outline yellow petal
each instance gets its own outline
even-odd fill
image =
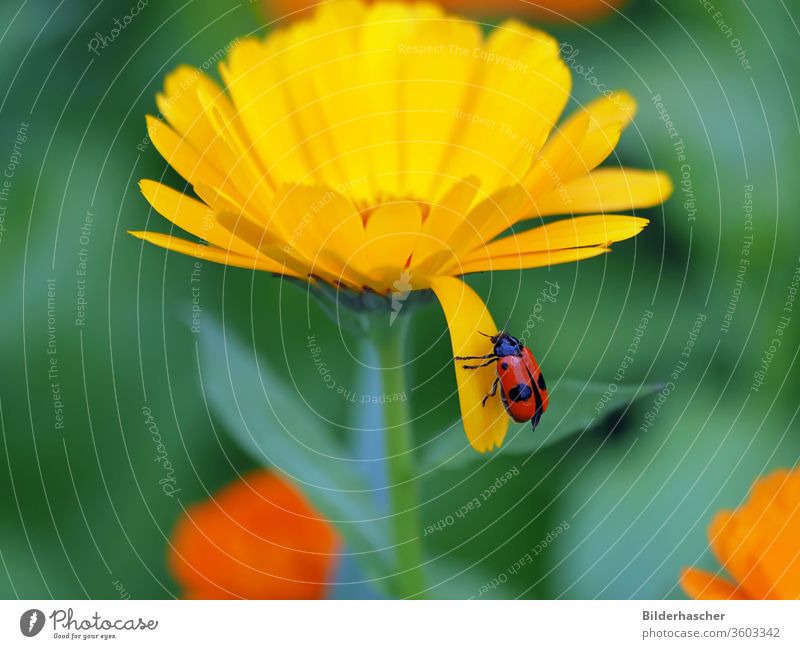
[[[364,248],[366,235],[360,213],[346,197],[332,190],[324,187],[296,185],[283,188],[276,194],[274,218],[288,234],[287,249],[312,263],[312,273],[316,273],[316,268],[322,268],[339,280],[352,285],[374,287],[375,283],[371,277],[374,273],[368,260],[368,256]]]
[[[216,158],[220,163],[225,165],[226,178],[230,179],[246,202],[245,207],[254,211],[267,211],[274,192],[274,184],[260,163],[259,159],[248,143],[246,133],[226,96],[213,84],[200,83],[197,89],[197,96],[206,118],[214,132],[216,154],[209,152],[212,159]]]
[[[474,449],[482,453],[493,450],[501,445],[508,430],[509,420],[499,396],[490,397],[482,407],[481,402],[491,388],[497,373],[493,365],[475,370],[463,369],[464,362],[454,361],[462,418],[467,437]],[[472,289],[459,279],[448,277],[440,277],[432,280],[431,286],[443,308],[448,324],[454,356],[481,356],[491,352],[491,345],[488,339],[478,332],[493,334],[497,332],[497,327],[481,299]]]
[[[215,136],[214,132],[204,115],[196,93],[199,82],[204,79],[206,85],[216,88],[215,95],[221,92],[214,82],[199,70],[187,65],[181,65],[166,76],[164,84],[164,94],[158,94],[156,98],[157,105],[161,113],[175,130],[198,150],[204,153],[210,153],[209,149]]]
[[[509,187],[497,192],[467,219],[474,226],[471,231],[463,230],[458,245],[469,251],[485,244],[529,214],[538,214],[536,196],[554,191],[563,191],[564,183],[571,179],[589,172],[606,157],[616,145],[621,129],[629,123],[635,113],[636,105],[632,97],[624,93],[616,93],[609,97],[603,97],[592,102],[568,120],[557,135],[553,136],[542,151],[535,154],[535,160],[522,184],[517,183],[517,177]],[[492,210],[492,202],[498,203]]]
[[[589,246],[607,245],[636,236],[645,228],[649,221],[643,218],[621,215],[593,215],[555,221],[521,233],[501,238],[481,247],[466,258],[466,262],[488,257],[493,258],[503,256],[570,248],[579,248]]]
[[[191,256],[199,259],[242,268],[276,273],[289,276],[300,277],[282,265],[262,257],[257,259],[236,254],[220,248],[186,240],[161,233],[141,231],[128,231],[131,235],[165,249],[185,255]]]
[[[572,116],[554,133],[529,171],[525,184],[536,195],[546,192],[592,170],[612,152],[618,141],[620,134],[633,118],[636,111],[636,102],[628,93],[616,92],[607,97],[603,96],[591,102]]]
[[[269,230],[272,236],[279,238],[285,234],[275,227],[278,223],[272,216],[272,210],[271,206],[265,211],[256,210],[253,205],[245,203],[235,196],[228,194],[222,189],[202,183],[194,183],[193,188],[200,199],[216,213],[226,212],[242,216],[258,226]]]
[[[317,277],[331,284],[343,284],[355,290],[360,290],[364,286],[360,283],[354,283],[348,276],[341,274],[336,268],[329,266],[323,258],[311,259],[307,258],[295,247],[290,243],[283,243],[272,238],[267,230],[238,215],[224,212],[217,215],[220,226],[228,231],[232,236],[245,242],[252,247],[258,250],[261,255],[269,258],[279,264],[283,264],[299,276],[308,277]]]
[[[319,61],[318,44],[319,33],[318,22],[301,21],[294,24],[287,30],[285,47],[277,46],[270,64],[282,75],[281,86],[289,105],[295,113],[290,118],[299,137],[296,147],[303,152],[303,157],[309,161],[309,179],[332,187],[341,182],[344,176],[340,169],[335,145],[316,85],[316,67]],[[272,37],[280,40],[280,34]]]
[[[430,212],[424,222],[414,250],[410,269],[411,273],[431,274],[436,268],[440,267],[454,256],[455,252],[451,246],[451,240],[454,232],[465,220],[479,187],[480,183],[477,177],[471,176],[456,183],[431,207]]]
[[[637,112],[638,108],[636,99],[626,91],[614,91],[610,95],[600,97],[587,104],[585,108],[595,122],[602,126],[617,122],[620,122],[625,129],[634,118]]]
[[[365,229],[364,244],[364,254],[370,262],[374,274],[380,278],[388,286],[400,279],[407,267],[407,263],[413,251],[422,226],[422,219],[418,204],[407,201],[401,201],[380,206],[369,215]]]
[[[279,209],[269,211],[268,216],[255,214],[246,209],[234,198],[206,185],[198,184],[194,189],[204,201],[213,207],[217,224],[229,234],[231,239],[242,241],[250,248],[292,270],[294,274],[303,277],[317,275],[331,282],[339,281],[358,291],[365,286],[374,287],[370,282],[343,276],[341,272],[324,261],[329,253],[318,254],[320,239],[315,237],[315,246],[305,244],[311,255],[307,256],[293,244],[293,237],[301,237],[297,232],[306,230],[308,218],[305,214],[310,204],[306,204],[300,214],[292,210],[293,203],[282,199],[283,194],[291,189],[284,187],[275,199]],[[289,217],[280,210],[281,206],[290,212]]]
[[[154,117],[147,115],[146,121],[149,138],[162,156],[180,175],[191,183],[203,182],[216,187],[223,187],[226,183],[225,174],[213,164],[212,160],[206,157],[167,125]]]
[[[513,185],[497,192],[480,202],[471,209],[463,223],[459,225],[450,238],[449,246],[456,252],[456,257],[451,264],[443,269],[442,273],[450,271],[471,252],[483,246],[515,223],[523,212],[526,206],[530,205],[530,198],[525,188],[519,185]]]
[[[207,205],[153,180],[140,180],[140,189],[147,200],[157,212],[185,231],[216,246],[244,256],[257,256],[257,250],[246,243],[233,237],[230,232],[221,227],[215,213]]]
[[[471,83],[478,60],[469,54],[480,48],[482,40],[480,25],[469,21],[432,19],[418,21],[414,30],[400,47],[397,86],[399,107],[400,161],[404,166],[400,180],[400,194],[435,199],[438,190],[459,179],[444,161],[454,144],[452,135],[458,127],[460,119],[456,113],[457,108],[463,106],[473,89]]]
[[[402,85],[397,82],[403,78],[402,66],[405,59],[401,54],[403,48],[419,29],[419,23],[414,20],[417,7],[400,3],[375,3],[370,6],[360,36],[362,54],[355,69],[360,84],[370,89],[363,96],[365,112],[360,115],[362,125],[368,136],[369,146],[367,151],[370,180],[373,184],[375,195],[402,196],[404,192],[405,173],[408,168],[404,159],[407,139],[414,136],[402,132]]]
[[[557,264],[574,262],[598,256],[610,251],[608,247],[599,246],[595,247],[576,248],[561,250],[551,250],[540,252],[532,252],[476,259],[465,263],[453,272],[460,274],[488,271],[517,270],[551,266]]]
[[[464,177],[479,168],[485,191],[490,194],[502,187],[519,181],[529,168],[533,157],[537,153],[557,121],[569,96],[571,82],[570,71],[560,58],[558,42],[552,36],[510,19],[494,29],[481,49],[463,54],[477,60],[472,94],[463,105],[456,107],[456,118],[462,122],[460,129],[453,134],[453,145],[442,170],[449,174]]]
[[[559,175],[563,183],[589,173],[609,156],[617,146],[623,129],[623,124],[619,122],[601,126],[595,125],[590,119],[590,124],[580,143],[580,148],[574,154],[569,162],[562,170]]]
[[[570,75],[555,38],[511,19],[484,36],[478,24],[447,16],[432,3],[338,1],[321,5],[314,13],[259,38],[238,40],[220,67],[225,89],[197,69],[181,66],[167,77],[157,103],[168,123],[147,120],[154,144],[191,184],[204,203],[171,196],[159,199],[160,212],[217,247],[257,259],[266,257],[302,276],[315,276],[359,290],[367,287],[385,294],[398,278],[424,289],[433,277],[483,269],[530,267],[602,254],[608,241],[582,233],[547,232],[548,249],[555,234],[561,238],[555,251],[540,250],[542,233],[505,241],[488,251],[485,246],[522,218],[555,210],[571,212],[596,205],[595,212],[657,202],[654,192],[665,192],[668,180],[631,171],[632,191],[609,172],[587,173],[610,153],[635,111],[635,101],[623,92],[600,98],[566,121],[557,135],[551,136],[570,93]],[[315,208],[315,195],[335,194],[332,204]],[[392,215],[383,207],[394,203],[405,206]]]
[[[208,164],[213,165],[223,176],[227,185],[237,186],[239,196],[249,197],[260,184],[261,173],[257,172],[249,177],[245,177],[242,171],[248,165],[239,165],[243,157],[230,146],[232,140],[221,136],[219,126],[214,124],[215,118],[208,108],[211,103],[219,115],[225,115],[228,121],[235,121],[233,106],[221,88],[210,78],[199,70],[182,64],[165,78],[164,93],[156,96],[157,105],[178,136],[200,154]]]
[[[283,50],[286,38],[284,30],[274,31],[266,44],[254,38],[243,39],[233,47],[225,63],[220,66],[220,72],[235,105],[235,109],[263,166],[275,180],[276,184],[310,181],[311,160],[307,157],[308,151],[298,144],[303,140],[297,122],[293,117],[295,110],[286,94],[284,72],[275,63]]]
[[[317,106],[309,106],[308,110],[320,110],[326,122],[325,130],[329,132],[335,154],[330,164],[341,168],[341,178],[333,188],[348,195],[351,199],[369,202],[374,196],[368,161],[370,144],[364,119],[370,109],[368,98],[369,93],[385,91],[386,85],[365,87],[360,84],[360,64],[369,54],[361,50],[360,28],[368,8],[364,3],[353,0],[340,0],[340,2],[320,4],[313,21],[317,29],[309,50],[318,54],[310,71],[309,85],[315,90]],[[306,110],[301,105],[298,110]]]
[[[304,277],[315,275],[334,284],[337,275],[318,266],[312,270],[312,265],[311,261],[298,254],[296,250],[281,240],[277,240],[270,235],[269,231],[236,213],[221,212],[216,215],[220,226],[229,232],[232,237],[245,242],[250,246],[258,251],[262,257],[266,257],[278,264],[284,265],[299,276]]]
[[[366,286],[378,290],[381,286],[366,275],[371,272],[362,252],[363,228],[360,218],[354,207],[343,197],[332,190],[321,187],[295,185],[280,188],[275,197],[275,204],[266,223],[256,222],[243,211],[219,212],[216,216],[218,223],[233,239],[242,241],[262,255],[288,267],[300,276],[316,276],[332,284],[340,283],[358,291]],[[221,206],[229,201],[220,199]]]
[[[577,214],[589,212],[608,212],[651,207],[666,201],[672,193],[673,187],[670,179],[664,172],[621,168],[599,169],[571,181],[544,195],[535,198],[535,215],[542,216],[561,214]]]
[[[569,95],[571,74],[559,55],[558,41],[515,20],[506,22],[484,39],[477,24],[447,17],[434,4],[385,2],[370,4],[344,1],[321,7],[310,18],[271,32],[264,43],[252,38],[237,43],[220,70],[245,129],[264,167],[276,183],[324,183],[339,191],[344,186],[352,200],[374,204],[392,197],[413,196],[430,202],[439,195],[442,185],[480,169],[490,192],[523,175],[559,117]]]

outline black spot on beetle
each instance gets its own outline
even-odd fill
[[[511,388],[508,392],[508,397],[511,401],[518,402],[524,402],[529,400],[532,395],[532,390],[530,386],[526,384],[521,383]]]
[[[508,365],[506,362],[502,362],[501,364],[501,368],[502,370],[506,370],[508,369]]]
[[[544,377],[542,373],[540,373],[537,380],[537,384],[540,390],[544,390],[543,391],[547,389],[546,384]]]

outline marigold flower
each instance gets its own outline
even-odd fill
[[[225,487],[210,499],[190,507],[178,522],[170,547],[168,561],[171,572],[188,599],[321,599],[332,576],[339,542],[335,529],[319,515],[298,489],[285,479],[270,471],[262,470],[253,472]]]
[[[142,191],[155,210],[208,246],[153,231],[131,233],[157,245],[205,260],[389,296],[398,282],[412,291],[431,289],[441,302],[449,325],[454,356],[476,356],[486,352],[486,339],[478,333],[498,331],[482,300],[459,277],[469,273],[542,267],[606,254],[611,243],[633,237],[644,228],[648,220],[613,212],[657,205],[671,193],[670,180],[660,172],[617,168],[595,169],[611,153],[636,110],[636,101],[625,92],[609,93],[586,106],[555,129],[570,94],[570,71],[559,55],[559,43],[546,33],[509,19],[485,37],[479,24],[444,14],[436,5],[344,1],[322,5],[311,17],[272,32],[264,39],[250,38],[237,42],[220,68],[225,90],[199,71],[183,65],[168,76],[156,103],[167,122],[148,116],[149,137],[166,160],[191,184],[200,201],[152,180],[141,181]],[[480,404],[492,381],[492,367],[472,372],[456,367],[462,418],[471,445],[482,453],[502,444],[509,422],[499,398]],[[560,214],[589,214],[547,223],[520,233],[501,236],[515,224]]]
[[[800,470],[781,469],[754,482],[748,501],[736,510],[719,512],[713,520],[708,531],[712,551],[733,581],[711,572],[695,568],[687,568],[682,572],[681,585],[688,595],[695,599],[800,599]]]

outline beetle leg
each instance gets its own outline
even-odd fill
[[[475,365],[463,365],[462,367],[465,369],[476,369],[484,367],[492,364],[493,363],[497,362],[498,358],[499,357],[495,357],[481,364]],[[480,358],[482,357],[477,357]]]
[[[454,360],[480,360],[484,359],[497,358],[496,354],[492,353],[486,355],[480,356],[456,356]]]
[[[482,399],[482,406],[484,407],[487,400],[491,397],[495,396],[500,380],[499,378],[496,378],[493,383],[491,391]]]

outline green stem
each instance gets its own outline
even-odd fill
[[[414,466],[413,443],[405,373],[405,345],[409,318],[400,316],[388,330],[382,328],[381,337],[372,337],[378,353],[383,390],[387,398],[384,417],[386,438],[385,446],[389,495],[391,506],[391,529],[396,558],[396,574],[394,578],[394,591],[403,598],[420,597],[425,587],[422,571],[421,526],[419,513],[418,482]],[[402,398],[389,399],[393,396]]]

